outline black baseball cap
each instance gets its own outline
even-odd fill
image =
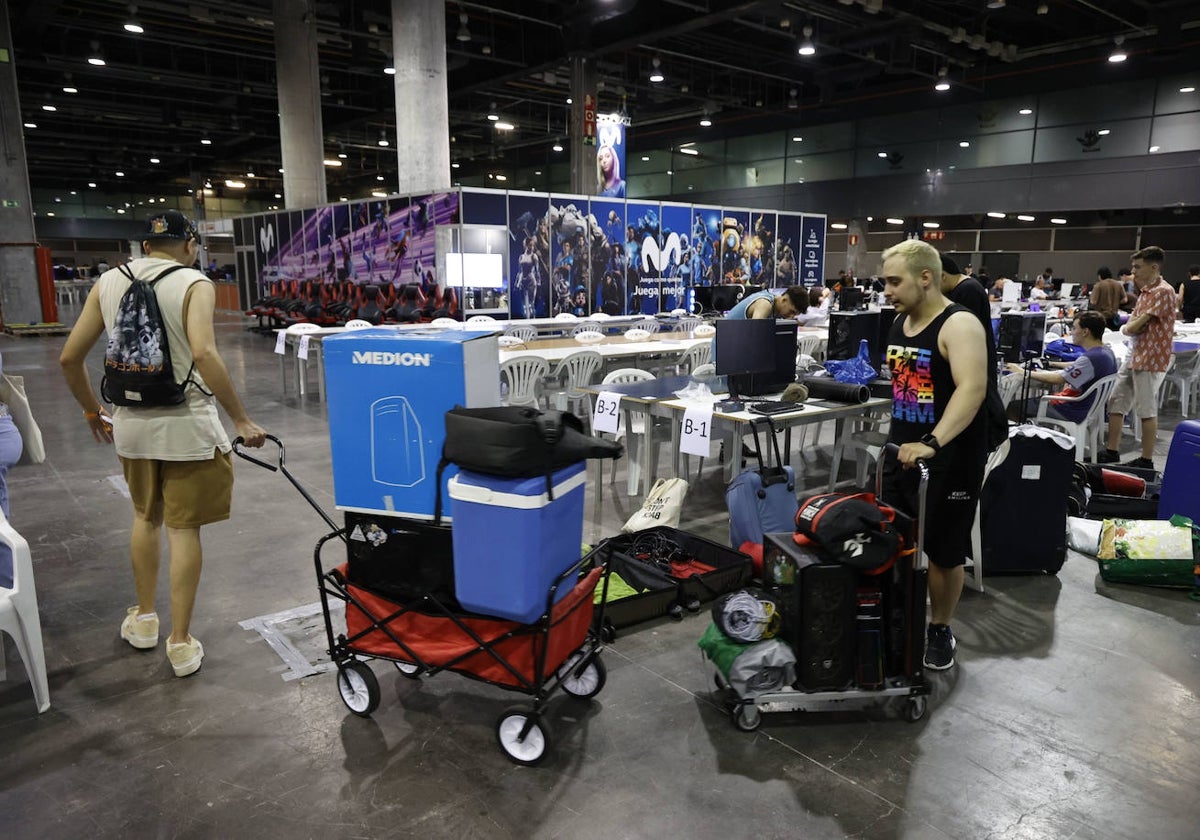
[[[199,236],[194,223],[178,210],[168,210],[149,217],[147,224],[147,230],[144,238],[148,240],[198,240]]]
[[[940,256],[942,272],[944,273],[954,275],[960,275],[961,273],[959,266],[953,259],[944,254]]]

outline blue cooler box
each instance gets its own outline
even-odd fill
[[[444,414],[454,406],[483,407],[499,405],[498,341],[494,334],[449,329],[380,327],[347,332],[324,339],[323,348],[335,502],[340,511],[395,515],[417,519],[432,520],[436,495],[436,471],[445,438]],[[446,470],[442,481],[455,473],[453,465]]]
[[[449,482],[450,508],[453,514],[453,542],[456,597],[466,610],[531,624],[545,612],[549,588],[560,574],[580,559],[581,552],[586,474],[586,462],[580,462],[552,474],[553,502],[547,498],[545,476],[509,479],[462,470]],[[557,602],[574,587],[566,580],[556,593]]]

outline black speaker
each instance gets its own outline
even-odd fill
[[[880,340],[881,313],[877,311],[861,311],[857,312],[832,312],[829,318],[829,337],[827,358],[837,360],[851,358],[857,354],[861,340],[867,340],[873,367],[878,370],[881,364],[881,350],[884,345]]]
[[[1001,315],[998,346],[1001,358],[1007,362],[1019,362],[1030,354],[1040,355],[1044,342],[1046,313],[1042,312],[1006,312]]]

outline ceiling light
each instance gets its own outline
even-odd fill
[[[507,180],[507,176],[502,174],[497,174],[495,177],[497,181],[505,181]]]
[[[279,174],[284,174],[285,170],[281,167],[277,170]]]
[[[69,94],[78,94],[78,89],[72,86],[64,86],[62,89],[63,92]]]
[[[87,186],[90,188],[95,188],[97,187],[97,183],[93,182],[88,182]]]
[[[247,178],[251,178],[255,177],[253,170],[249,170],[245,173]]]
[[[812,30],[811,26],[806,25],[802,29],[804,37],[798,48],[798,54],[802,56],[811,56],[816,54],[815,46],[811,40]]]
[[[789,92],[789,98],[786,106],[790,109],[796,109],[798,106],[798,100],[797,98],[798,92],[796,88],[792,88]]]
[[[114,172],[115,177],[124,177],[125,175],[124,171],[119,171],[119,170]]]
[[[1030,115],[1034,112],[1029,108],[1021,108],[1018,113],[1021,115]]]
[[[1021,221],[1027,222],[1031,222],[1035,221],[1035,217],[1030,215],[1019,214],[1016,218]]]
[[[472,38],[468,28],[468,15],[460,12],[459,17],[460,26],[456,35],[456,40],[462,43],[470,42]]]
[[[885,159],[888,157],[888,153],[886,151],[882,151],[877,154],[877,158]]]
[[[137,18],[137,7],[133,4],[129,4],[128,9],[129,15],[129,19],[124,23],[123,27],[125,31],[134,34],[143,34],[144,30]]]
[[[1002,212],[990,211],[987,214],[988,217],[996,219],[1002,219],[1006,218],[1006,214]]]
[[[226,187],[234,189],[244,189],[246,186],[245,182],[238,180],[226,179],[224,183]]]
[[[200,143],[203,145],[212,145],[211,139],[206,136],[201,138]]]
[[[325,166],[330,167],[342,167],[342,162],[337,159],[324,159],[323,162]]]
[[[711,127],[712,123],[711,119],[704,115],[699,122],[700,126],[705,127]]]
[[[1186,86],[1179,88],[1179,92],[1187,94],[1188,93],[1192,93],[1197,89],[1193,86]]]
[[[1106,136],[1110,134],[1111,133],[1109,129],[1101,129],[1096,133],[1100,136]]]
[[[514,130],[515,126],[511,122],[505,121],[496,121],[495,124],[495,129],[503,131],[510,131]]]
[[[646,162],[650,160],[650,156],[644,155],[640,157],[643,162]]]
[[[969,141],[960,141],[958,145],[959,145],[960,148],[968,148],[971,146],[970,145]]]
[[[53,211],[50,211],[45,214],[49,217],[51,217],[55,216],[55,213]]]
[[[106,64],[98,41],[91,41],[89,57],[87,59],[88,63],[94,66],[105,66]]]
[[[149,157],[149,162],[153,164],[158,164],[161,162],[159,158],[155,157],[151,157],[150,159]]]
[[[950,90],[950,84],[946,77],[948,73],[948,68],[944,67],[940,67],[937,72],[938,81],[933,88],[937,91],[943,92]]]
[[[923,222],[923,228],[928,229],[935,230],[940,228],[940,223],[932,221]]]
[[[390,145],[389,141],[386,134],[386,130],[381,130],[380,136],[377,143],[380,147],[386,147]]]
[[[377,174],[376,179],[378,181],[383,181],[386,179],[381,174]]]
[[[53,112],[57,111],[56,105],[48,104],[42,105],[42,110],[49,112]]]
[[[1155,153],[1159,151],[1161,147],[1157,145],[1153,145],[1149,147],[1149,153]]]
[[[73,190],[71,190],[70,193],[72,195],[76,195],[78,194],[77,191]]]
[[[1108,57],[1108,62],[1113,63],[1117,63],[1124,62],[1128,56],[1122,46],[1124,40],[1123,36],[1116,36],[1114,39],[1115,46],[1114,50]]]
[[[657,56],[652,59],[652,70],[649,76],[649,81],[652,83],[660,83],[664,81],[664,76],[660,69],[660,60]]]
[[[560,141],[556,140],[553,145],[551,149],[555,152],[563,152],[563,147]]]
[[[450,166],[454,169],[456,169],[460,168],[461,164],[457,162],[453,162]]]
[[[393,62],[390,58],[388,62],[384,68],[383,72],[388,75],[396,75],[396,69]]]
[[[123,208],[117,208],[115,213],[121,214],[125,214],[126,210]]]
[[[280,193],[275,193],[274,196],[274,198],[278,199],[282,198],[282,194]]]
[[[205,180],[204,187],[206,189],[211,189],[212,187],[211,179],[206,178]]]
[[[1066,224],[1068,220],[1061,218],[1051,218],[1050,221],[1053,224]]]
[[[988,0],[986,5],[988,9],[999,9],[1004,8],[1006,4],[1005,0]]]
[[[673,170],[668,169],[667,171],[666,169],[666,174],[669,176],[673,175]]]
[[[567,97],[565,101],[567,102],[565,103],[569,105],[573,104],[573,100],[571,97]]]
[[[844,223],[831,223],[830,225],[831,229],[838,230],[846,230],[848,226]]]
[[[371,192],[371,196],[378,198],[386,198],[388,194],[383,191],[376,190]]]
[[[24,128],[31,129],[35,129],[38,127],[36,123],[30,122],[24,122]]]
[[[692,156],[699,156],[699,150],[694,148],[688,147],[683,147],[679,149],[680,153]]]
[[[905,220],[898,218],[892,218],[890,217],[886,219],[886,223],[893,225],[903,225]]]

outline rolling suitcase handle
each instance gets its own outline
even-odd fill
[[[285,448],[283,443],[278,437],[266,433],[265,438],[277,446],[277,464],[273,464],[249,454],[243,447],[244,439],[240,435],[232,441],[233,452],[241,458],[273,472],[281,472],[303,497],[335,532],[345,541],[346,537],[342,528],[326,513],[306,490],[288,470],[285,465]]]
[[[751,420],[748,424],[755,444],[756,455],[759,467],[758,472],[762,478],[764,487],[768,487],[774,484],[782,483],[788,480],[778,440],[776,426],[770,416]],[[774,455],[775,467],[769,466],[770,458],[763,458],[763,451],[758,439],[757,426],[760,422],[768,426],[764,437],[770,441]]]
[[[924,459],[917,459],[916,466],[920,473],[918,489],[917,534],[913,568],[921,571],[927,567],[927,561],[923,552],[923,548],[926,518],[926,500],[930,471],[928,466]],[[884,447],[877,464],[875,494],[877,499],[882,499],[883,477],[883,469],[886,456],[896,457],[900,448],[897,444],[889,442]]]

